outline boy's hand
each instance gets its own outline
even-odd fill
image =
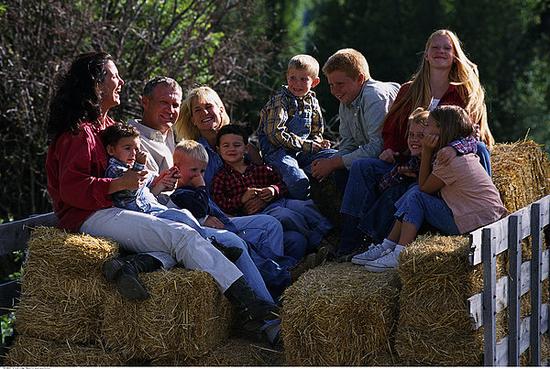
[[[273,186],[268,186],[270,187],[267,187],[260,189],[259,194],[259,198],[268,203],[271,201],[272,201],[276,194],[276,190],[275,189]]]
[[[164,191],[171,191],[175,189],[177,182],[180,177],[179,170],[177,167],[173,167],[160,173],[158,177],[153,181],[151,186],[154,190],[159,192],[157,194]]]
[[[397,169],[399,174],[403,175],[408,177],[415,178],[417,177],[417,173],[410,168],[409,166],[405,165],[403,166],[398,166]]]
[[[223,229],[225,228],[225,225],[216,217],[208,215],[204,223],[204,226],[211,227],[209,228]]]
[[[241,198],[241,201],[243,204],[247,202],[258,195],[260,191],[256,188],[248,188],[245,192]]]
[[[395,159],[399,154],[399,152],[396,152],[389,148],[385,150],[379,155],[379,159],[391,163],[395,163]]]
[[[334,156],[330,158],[323,158],[314,160],[311,166],[312,176],[319,181],[322,181],[334,171],[345,166],[344,165],[342,158],[338,156]]]
[[[145,165],[147,161],[147,152],[140,150],[138,150],[135,157],[136,162],[141,164]]]
[[[267,205],[265,201],[258,197],[254,197],[245,203],[244,204],[244,210],[247,215],[255,214],[263,210]]]
[[[331,148],[331,144],[332,145],[330,141],[325,139],[323,139],[320,143],[320,144],[323,149],[327,149]]]

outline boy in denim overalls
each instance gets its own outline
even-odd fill
[[[288,188],[290,197],[304,200],[309,197],[309,179],[307,174],[311,174],[311,164],[314,160],[333,156],[337,151],[330,148],[330,141],[323,139],[324,123],[320,107],[315,94],[311,89],[318,85],[320,80],[318,76],[319,64],[314,58],[308,55],[296,55],[289,62],[286,75],[288,85],[283,87],[269,100],[260,113],[260,122],[257,130],[261,150],[265,162],[279,171]]]

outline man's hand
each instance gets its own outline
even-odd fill
[[[209,228],[223,229],[225,228],[225,225],[216,217],[208,215],[204,223],[204,226],[211,227]]]

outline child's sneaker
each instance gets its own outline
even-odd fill
[[[399,262],[398,258],[404,247],[398,245],[392,250],[390,249],[386,250],[382,256],[376,260],[370,261],[364,264],[367,270],[373,272],[382,272],[397,268]]]
[[[390,245],[382,243],[377,245],[373,244],[370,245],[367,251],[356,255],[351,259],[351,262],[358,265],[365,265],[369,262],[375,260],[379,258],[388,250],[392,251],[396,245]]]

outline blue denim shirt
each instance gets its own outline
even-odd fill
[[[147,213],[164,210],[167,208],[160,204],[156,198],[151,192],[149,188],[155,176],[149,175],[145,184],[136,190],[124,190],[113,193],[111,197],[115,206],[120,208]],[[119,178],[129,169],[126,164],[113,157],[110,157],[105,174],[106,178]],[[136,162],[131,170],[139,171],[144,170],[144,165]]]
[[[338,155],[342,157],[345,167],[349,169],[353,161],[360,158],[377,157],[380,153],[383,146],[383,142],[381,133],[384,119],[399,90],[399,84],[392,82],[379,82],[371,78],[364,83],[360,93],[357,97],[351,104],[347,105],[340,103],[339,110],[339,115],[340,121],[339,132],[341,139]]]

